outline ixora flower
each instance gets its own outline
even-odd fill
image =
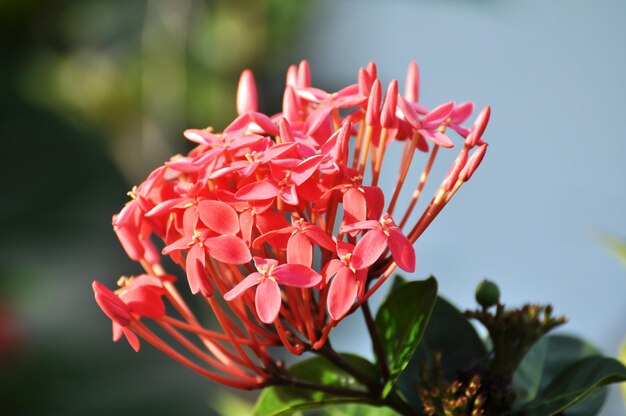
[[[473,104],[449,102],[430,110],[419,102],[419,69],[414,62],[409,66],[403,95],[399,93],[399,83],[393,79],[384,92],[374,62],[359,70],[357,82],[332,94],[312,86],[308,62],[288,68],[282,112],[271,116],[259,112],[255,79],[249,70],[242,72],[237,95],[237,118],[219,134],[211,129],[187,129],[183,136],[198,145],[186,155],[175,155],[130,192],[131,200],[113,219],[113,227],[129,257],[142,265],[145,274],[120,280],[118,290],[111,291],[97,281],[93,283],[96,301],[113,323],[114,341],[125,336],[136,351],[142,338],[169,356],[214,381],[240,388],[257,388],[271,383],[281,366],[272,358],[270,347],[282,345],[293,354],[325,349],[330,332],[344,317],[360,308],[397,268],[412,272],[417,262],[413,244],[481,163],[488,145],[482,137],[490,115],[489,106],[482,110],[472,126],[463,125],[473,112]],[[439,152],[459,147],[452,165],[421,213],[415,212]],[[208,304],[221,330],[205,329],[178,290],[188,290]],[[162,264],[165,256],[184,271],[187,284],[178,285]],[[378,186],[381,176],[396,175],[395,187],[388,194]],[[421,175],[409,174],[417,152],[425,154]],[[384,161],[390,146],[401,146],[400,161]],[[401,192],[411,195],[407,207],[398,212]]]

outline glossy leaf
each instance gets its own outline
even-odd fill
[[[289,415],[295,412],[331,404],[354,403],[364,402],[362,397],[350,397],[338,396],[323,392],[293,387],[279,386],[265,388],[257,402],[254,414],[260,416]],[[367,390],[353,376],[321,357],[315,357],[296,364],[289,369],[289,374],[295,377],[312,383],[351,389],[362,392]],[[362,371],[371,375],[373,379],[378,378],[377,370],[373,364],[359,356],[348,354],[342,354],[343,358]]]
[[[315,412],[316,415],[333,416],[395,416],[399,413],[388,407],[379,407],[368,404],[354,403],[342,404],[330,406],[320,409]]]
[[[597,356],[592,356],[578,360],[559,373],[546,388],[540,391],[535,399],[527,403],[517,410],[510,413],[511,416],[537,416],[556,415],[588,396],[597,388],[612,383],[626,381],[626,368],[620,362],[615,359]],[[586,413],[593,416],[593,413]]]
[[[427,325],[436,300],[437,292],[437,281],[431,276],[428,280],[409,282],[399,287],[391,293],[381,306],[376,316],[375,322],[385,353],[390,372],[390,377],[383,390],[383,396],[386,396],[393,387],[401,373],[405,369],[419,344],[421,340]]]
[[[444,298],[438,297],[434,307],[424,336],[418,348],[405,371],[402,373],[398,382],[398,387],[410,401],[414,405],[419,406],[420,402],[416,390],[416,385],[419,381],[419,371],[421,366],[430,362],[434,352],[439,352],[441,356],[442,375],[444,379],[451,380],[456,378],[459,370],[466,370],[478,364],[486,357],[487,353],[485,346],[468,319],[455,307]]]
[[[513,387],[516,394],[516,407],[535,399],[540,391],[547,387],[559,373],[575,362],[583,358],[593,356],[600,356],[601,354],[594,346],[579,339],[563,335],[550,335],[542,338],[530,349],[514,374]]]

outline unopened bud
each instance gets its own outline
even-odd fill
[[[497,285],[493,282],[489,280],[485,279],[477,286],[476,293],[476,300],[479,304],[485,308],[498,304],[500,299],[500,291]]]
[[[247,69],[241,73],[237,91],[237,113],[240,115],[251,111],[256,113],[258,110],[258,101],[257,90],[253,73]]]
[[[366,115],[366,124],[371,126],[377,124],[380,117],[380,112],[381,94],[382,94],[380,81],[376,79],[373,84],[370,93],[367,106]]]
[[[415,61],[411,61],[408,68],[407,72],[405,90],[404,96],[408,102],[417,102],[419,99],[419,78],[420,74],[418,65]]]
[[[396,119],[396,110],[398,98],[398,84],[397,80],[392,80],[388,88],[383,105],[381,116],[381,125],[386,128],[392,128]]]
[[[472,148],[478,144],[486,128],[489,121],[490,115],[490,106],[486,106],[480,113],[475,121],[472,129],[467,138],[465,143],[466,147]]]

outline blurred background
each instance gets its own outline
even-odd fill
[[[429,108],[450,100],[492,105],[492,121],[485,138],[492,144],[482,167],[417,243],[418,269],[413,277],[438,276],[441,293],[460,307],[473,307],[473,289],[484,276],[499,282],[505,302],[512,305],[530,301],[552,304],[571,321],[562,331],[589,339],[613,357],[626,333],[626,269],[602,246],[602,232],[626,233],[626,138],[622,128],[626,107],[626,5],[622,2],[501,2],[486,0],[392,1],[184,0],[178,1],[0,0],[0,101],[1,165],[4,191],[0,217],[0,414],[246,414],[255,395],[220,388],[155,352],[147,345],[136,355],[127,345],[111,343],[110,322],[95,305],[90,285],[95,278],[111,286],[120,275],[138,273],[140,268],[127,259],[110,226],[111,217],[127,200],[126,192],[171,155],[190,149],[180,133],[187,127],[225,126],[235,115],[235,88],[242,68],[255,70],[264,113],[278,112],[286,67],[306,57],[311,63],[314,85],[332,91],[356,80],[357,68],[376,60],[382,80],[403,79],[407,64],[415,58],[422,69],[422,100]],[[335,347],[369,355],[370,347],[357,319],[348,320],[335,331]],[[623,414],[624,406],[615,388],[602,414]]]

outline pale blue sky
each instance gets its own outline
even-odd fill
[[[439,279],[441,293],[462,307],[473,306],[473,288],[484,276],[499,282],[505,302],[513,305],[529,301],[554,304],[557,312],[566,315],[570,321],[563,331],[589,338],[607,354],[615,355],[626,330],[626,269],[602,247],[597,231],[607,229],[626,236],[626,133],[622,130],[626,113],[626,2],[545,1],[388,1],[382,2],[349,0],[340,2],[316,1],[302,33],[300,51],[311,63],[314,84],[331,90],[354,80],[357,68],[375,59],[384,82],[397,77],[402,83],[408,61],[416,59],[422,70],[422,102],[431,107],[450,100],[475,102],[479,106],[492,105],[492,120],[485,137],[492,144],[482,167],[417,243],[418,268],[416,278],[433,273]],[[602,414],[617,414],[620,405],[615,393]],[[336,340],[346,348],[354,347],[353,337]],[[389,185],[395,180],[395,172],[386,178]],[[441,159],[440,174],[448,167]]]

